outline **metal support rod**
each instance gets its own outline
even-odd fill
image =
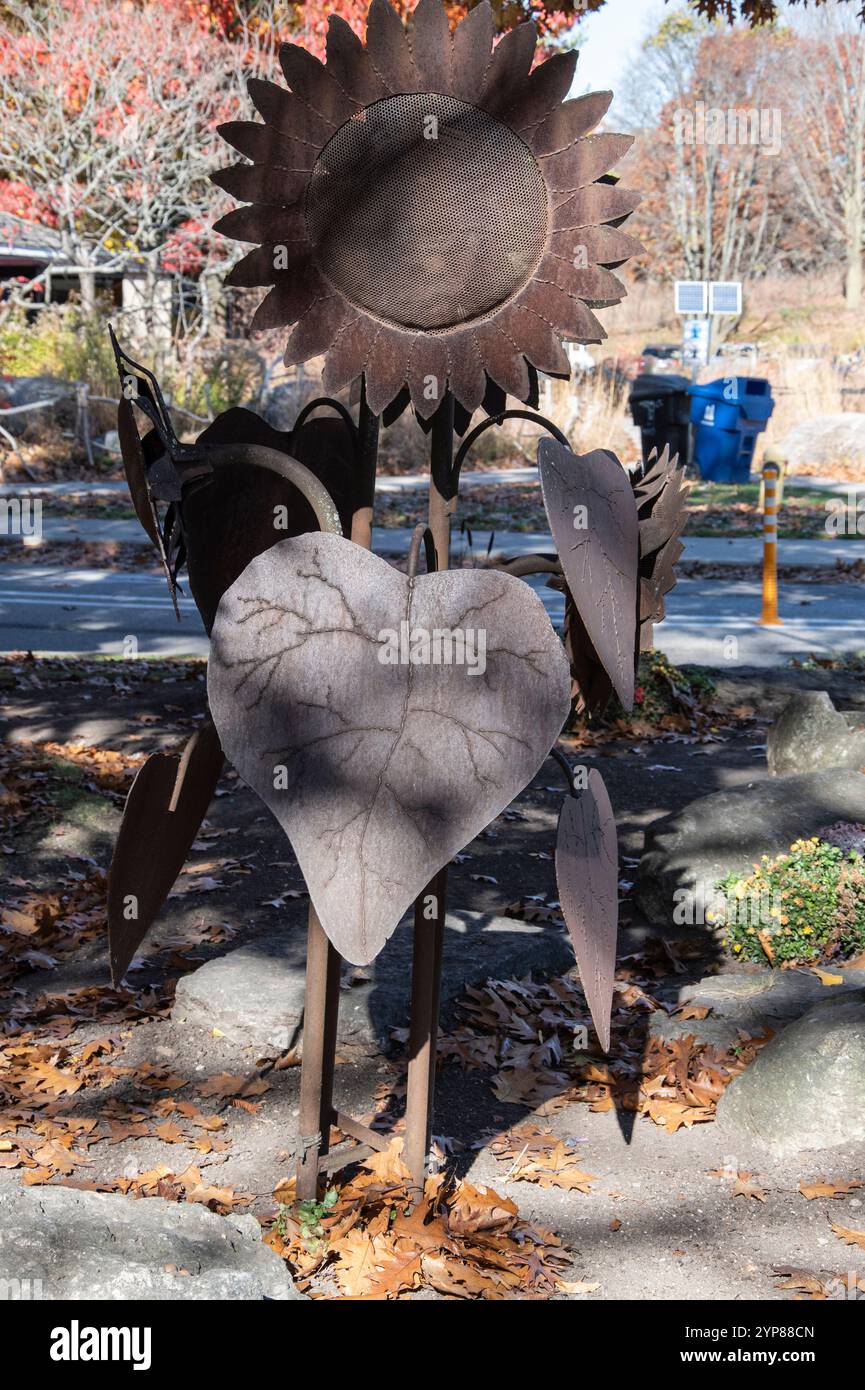
[[[372,546],[372,531],[379,434],[379,417],[370,410],[366,397],[365,382],[362,381],[358,428],[358,482],[355,510],[352,519],[351,540],[369,550]]]
[[[330,1128],[335,1116],[333,1108],[333,1090],[340,979],[340,957],[325,934],[314,908],[310,903],[309,913],[300,1105],[300,1151],[297,1173],[297,1195],[300,1200],[314,1199],[317,1195],[320,1159],[328,1153]]]
[[[454,403],[452,394],[448,391],[432,419],[431,440],[431,464],[429,494],[429,527],[432,533],[436,552],[436,569],[440,571],[449,568],[450,544],[450,520],[455,508],[455,491],[451,486],[453,463]]]
[[[447,869],[443,868],[415,902],[413,949],[411,1010],[404,1155],[406,1164],[411,1174],[411,1185],[415,1201],[422,1195],[430,1146],[435,1075],[438,1020],[446,898]]]

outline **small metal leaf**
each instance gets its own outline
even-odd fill
[[[152,754],[140,768],[127,798],[108,879],[108,921],[112,979],[118,984],[163,905],[183,865],[211,801],[223,763],[222,751],[213,725],[209,721],[177,752]]]
[[[601,449],[579,457],[557,442],[545,439],[539,446],[538,463],[545,507],[567,583],[593,648],[607,672],[625,709],[632,707],[634,695],[634,661],[638,591],[638,510],[628,475],[614,455]]]
[[[603,1050],[608,1053],[610,1045],[610,1025],[615,967],[618,920],[618,855],[615,819],[603,779],[596,769],[590,769],[586,790],[565,798],[559,817],[555,856],[557,888],[562,910],[575,952],[581,980],[593,1021]]]

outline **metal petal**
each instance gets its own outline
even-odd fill
[[[552,191],[574,191],[593,182],[612,168],[623,158],[633,144],[634,137],[629,135],[603,134],[582,138],[563,150],[540,159],[539,164]]]
[[[323,386],[328,393],[333,394],[354,382],[362,374],[372,342],[377,330],[370,320],[363,314],[353,318],[347,318],[328,349],[322,375]]]
[[[589,93],[572,101],[566,102],[550,113],[546,120],[533,132],[530,143],[536,156],[549,155],[568,148],[578,139],[586,135],[600,123],[609,108],[614,94],[610,91]]]
[[[306,312],[313,300],[325,292],[324,284],[314,272],[303,279],[283,279],[276,285],[257,308],[250,326],[251,333],[292,325]]]
[[[592,303],[604,303],[617,302],[626,296],[626,288],[612,272],[596,265],[577,267],[572,259],[551,254],[545,256],[537,272],[536,282],[541,284],[550,283],[570,294]]]
[[[335,124],[324,119],[298,96],[279,85],[264,79],[250,78],[247,84],[247,89],[253,104],[269,125],[294,140],[311,145],[320,150],[332,136],[336,128]]]
[[[230,145],[247,158],[257,163],[275,165],[291,169],[313,169],[319,146],[294,139],[270,125],[249,121],[233,121],[217,126],[217,133]]]
[[[410,20],[408,31],[408,39],[414,63],[422,88],[431,92],[450,93],[453,88],[452,53],[452,40],[446,12],[441,0],[419,0]]]
[[[646,249],[637,239],[615,228],[607,226],[584,226],[565,229],[554,233],[550,241],[551,251],[556,255],[576,262],[579,270],[581,261],[584,265],[619,265],[628,259],[643,253]]]
[[[413,92],[419,89],[419,80],[414,67],[405,29],[398,14],[386,0],[372,0],[368,15],[366,39],[367,51],[377,74],[391,93]]]
[[[289,366],[304,362],[315,356],[326,353],[349,311],[348,306],[343,298],[335,294],[315,300],[295,327],[288,341],[284,356],[285,365]]]
[[[449,385],[456,399],[470,415],[481,405],[486,388],[486,377],[483,360],[473,330],[467,330],[448,338]]]
[[[614,983],[618,918],[618,849],[615,819],[603,779],[597,769],[590,769],[585,791],[565,798],[558,822],[555,858],[557,889],[565,920],[574,948],[584,993],[602,1049],[608,1053],[610,1046],[610,1025]]]
[[[326,46],[327,69],[348,96],[362,105],[372,103],[388,94],[388,90],[380,77],[376,72],[369,55],[362,42],[345,20],[340,15],[330,15],[329,19]]]
[[[263,244],[284,245],[306,239],[307,231],[304,215],[295,207],[280,207],[269,204],[254,204],[235,209],[218,219],[213,225],[213,231],[235,240]]]
[[[527,138],[527,133],[548,117],[564,101],[573,82],[578,56],[576,51],[556,54],[537,66],[530,74],[526,85],[512,105],[507,108],[503,118],[516,132]]]
[[[613,454],[601,449],[579,457],[554,440],[542,440],[537,454],[544,504],[568,586],[596,651],[625,709],[633,705],[638,589],[638,510],[628,475]]]
[[[499,326],[496,319],[477,328],[474,334],[488,375],[509,394],[522,401],[526,400],[530,390],[528,366],[518,346]]]
[[[498,321],[512,340],[518,344],[523,354],[534,367],[545,373],[565,377],[570,377],[570,363],[559,336],[551,325],[525,305],[521,300],[500,315]]]
[[[570,295],[552,283],[541,283],[536,280],[523,292],[520,302],[548,321],[566,339],[587,343],[600,343],[607,337],[606,332],[598,320],[581,300]]]
[[[279,50],[279,58],[283,73],[291,89],[321,120],[336,129],[360,110],[358,102],[348,96],[334,76],[319,59],[302,47],[288,43],[282,43]]]
[[[369,407],[374,414],[379,415],[399,393],[407,379],[409,362],[415,335],[384,328],[378,334],[370,350],[365,367],[366,388]]]
[[[128,796],[108,878],[108,920],[111,968],[114,982],[118,984],[165,901],[181,869],[210,804],[223,763],[222,750],[214,726],[208,721],[177,753],[153,753],[139,770]]]
[[[296,204],[305,194],[309,181],[309,170],[294,170],[268,165],[237,164],[212,173],[210,181],[238,200],[249,203],[274,204],[282,207]]]
[[[482,91],[476,103],[492,114],[497,114],[514,103],[514,93],[517,86],[527,81],[531,69],[537,42],[537,31],[534,24],[526,22],[505,33],[494,48]]]
[[[594,183],[588,185],[556,208],[553,225],[557,229],[582,227],[615,221],[630,214],[642,200],[642,194],[635,190],[612,184]]]
[[[481,0],[459,23],[453,35],[453,74],[455,95],[464,100],[474,102],[483,86],[491,58],[495,29],[492,9],[488,0]]]
[[[438,407],[446,392],[449,363],[448,352],[444,337],[418,334],[414,341],[409,364],[408,382],[412,405],[419,416],[424,420],[429,419]]]
[[[225,279],[227,285],[241,287],[254,287],[279,283],[283,278],[294,279],[308,277],[313,271],[310,261],[311,248],[308,241],[302,240],[289,244],[281,242],[278,246],[267,243],[256,247],[232,267]]]

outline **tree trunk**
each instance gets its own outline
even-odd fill
[[[96,297],[96,280],[95,271],[88,269],[81,269],[78,273],[81,304],[83,309],[89,313],[95,309]]]

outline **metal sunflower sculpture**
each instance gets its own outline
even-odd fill
[[[441,0],[420,0],[406,28],[387,0],[372,0],[365,46],[341,18],[330,16],[325,64],[294,44],[281,47],[281,65],[290,90],[258,78],[249,82],[249,95],[265,122],[232,122],[219,128],[223,138],[249,160],[216,173],[214,182],[248,205],[221,217],[215,230],[257,246],[230,271],[229,285],[271,287],[253,320],[253,329],[291,328],[284,360],[291,365],[324,353],[323,386],[333,393],[364,376],[370,409],[379,415],[407,388],[418,415],[431,417],[449,389],[468,413],[481,405],[490,380],[523,402],[531,395],[530,367],[555,375],[570,374],[561,339],[599,343],[606,335],[591,308],[619,302],[626,290],[611,269],[643,248],[615,225],[635,208],[640,196],[604,179],[633,143],[629,135],[593,134],[613,95],[599,92],[566,102],[578,55],[557,54],[533,69],[537,32],[528,22],[505,34],[495,46],[492,7],[482,0],[451,33]]]
[[[414,935],[405,1154],[418,1191],[428,1155],[448,863],[530,782],[552,752],[568,779],[555,850],[560,897],[601,1043],[609,1044],[617,920],[617,851],[614,813],[597,772],[582,786],[555,743],[568,713],[572,678],[590,706],[614,690],[629,704],[640,633],[662,615],[681,528],[682,490],[672,462],[660,459],[631,482],[613,455],[601,450],[577,456],[556,426],[533,411],[538,371],[568,376],[562,339],[598,343],[605,335],[592,309],[619,301],[626,291],[612,270],[642,248],[619,228],[639,199],[607,175],[631,144],[630,137],[591,133],[606,112],[611,93],[566,100],[577,56],[559,54],[533,68],[537,32],[525,24],[494,43],[493,11],[484,0],[451,33],[441,0],[421,0],[406,28],[386,0],[372,0],[365,45],[339,17],[331,17],[324,65],[299,47],[283,46],[280,59],[290,89],[254,79],[249,92],[264,122],[231,122],[221,133],[248,161],[214,176],[219,186],[248,204],[219,220],[220,232],[257,245],[228,276],[234,286],[270,286],[252,327],[289,329],[287,364],[324,354],[325,389],[359,391],[358,419],[332,395],[309,403],[284,435],[247,410],[228,410],[191,445],[177,440],[155,378],[115,346],[124,397],[118,424],[137,515],[159,550],[171,588],[183,563],[210,642],[208,719],[182,749],[151,755],[130,791],[109,879],[111,966],[119,979],[155,919],[204,817],[225,756],[271,810],[290,838],[310,892],[304,1061],[301,1081],[298,1195],[314,1197],[319,1176],[358,1155],[326,1156],[333,1124],[371,1150],[384,1146],[384,1137],[334,1109],[332,1092],[341,956],[363,966],[373,959],[413,903]],[[462,464],[482,431],[514,414],[535,421],[556,438],[539,450],[539,469],[556,552],[447,573],[450,529]],[[416,527],[404,576],[371,551],[378,435],[409,399],[430,435],[429,527]],[[567,591],[570,665],[539,599],[520,579],[546,572]],[[424,656],[428,634],[480,638],[472,616],[483,615],[483,666]],[[480,404],[490,413],[454,450],[454,438]],[[390,632],[402,652],[403,628],[413,653],[384,659],[381,641]],[[133,405],[152,427],[139,437]],[[310,419],[323,406],[342,418]],[[506,392],[524,404],[505,411]]]

